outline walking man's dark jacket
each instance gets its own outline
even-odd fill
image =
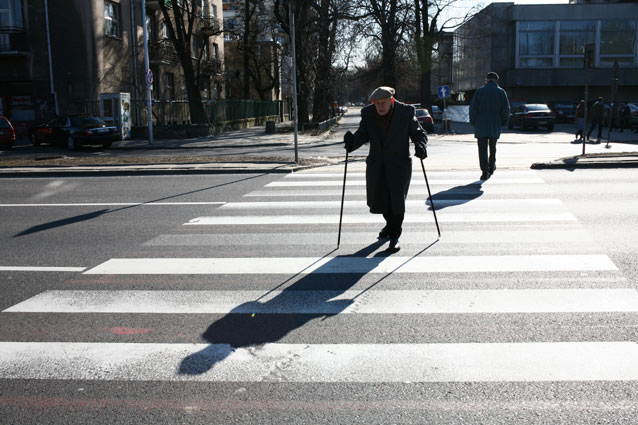
[[[391,120],[385,132],[383,128],[385,124],[377,113],[374,104],[361,108],[361,119],[358,130],[354,134],[354,139],[350,150],[356,150],[364,144],[370,142],[370,153],[366,159],[366,174],[367,202],[371,213],[390,214],[403,214],[405,210],[405,200],[407,196],[412,172],[412,163],[410,145],[410,140],[424,150],[428,139],[426,133],[421,127],[415,117],[415,108],[395,100],[391,113]]]
[[[504,90],[494,81],[488,81],[485,85],[478,89],[474,95],[470,104],[469,114],[470,122],[474,127],[474,134],[476,138],[489,138],[496,139],[500,138],[501,132],[501,128],[507,123],[509,116],[509,103],[508,98]]]

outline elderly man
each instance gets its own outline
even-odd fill
[[[496,144],[501,132],[501,127],[507,123],[509,116],[509,103],[507,95],[503,89],[498,86],[499,75],[494,72],[488,72],[486,80],[486,84],[478,89],[472,98],[469,111],[470,122],[474,127],[474,132],[477,139],[478,147],[479,162],[482,173],[480,179],[487,180],[494,173],[496,166]],[[488,156],[488,144],[489,146],[489,159]]]
[[[415,156],[422,159],[427,157],[426,148],[427,136],[415,117],[415,108],[394,99],[395,89],[383,86],[374,90],[368,98],[373,104],[362,108],[360,126],[354,134],[349,131],[344,135],[345,148],[349,153],[370,142],[369,154],[366,160],[366,172],[367,204],[372,214],[383,214],[386,224],[379,234],[379,239],[390,238],[389,251],[394,252],[400,250],[399,239],[402,231],[405,209],[405,200],[407,196],[412,172],[412,160],[410,154],[410,139],[415,144]]]

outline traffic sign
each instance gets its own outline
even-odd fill
[[[438,97],[441,98],[449,98],[450,96],[450,86],[448,85],[444,85],[442,86],[438,86],[437,93],[438,91]]]
[[[151,69],[149,68],[147,71],[146,76],[147,85],[152,86],[153,82],[153,73]]]

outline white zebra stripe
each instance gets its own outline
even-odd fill
[[[420,257],[315,257],[201,258],[134,258],[112,259],[84,272],[84,274],[146,274],[150,275],[179,274],[282,274],[329,273],[355,273],[359,274],[380,273],[457,273],[484,272],[569,271],[618,270],[613,262],[605,255],[529,255],[509,256],[442,256]]]
[[[256,314],[444,314],[509,313],[563,313],[638,312],[638,292],[633,289],[588,289],[463,290],[389,290],[303,291],[289,290],[279,291],[158,291],[124,290],[115,291],[101,290],[53,290],[44,292],[8,308],[4,312],[72,313],[142,313],[165,314],[225,314],[229,313]]]
[[[444,223],[517,222],[549,222],[553,221],[564,222],[577,222],[576,217],[569,212],[530,212],[526,211],[516,212],[498,212],[492,213],[488,211],[483,213],[474,212],[458,213],[441,210],[437,215],[439,222]],[[279,224],[288,225],[311,224],[339,224],[339,214],[336,210],[333,215],[268,215],[246,216],[207,216],[194,218],[183,225],[258,225]],[[343,214],[343,224],[367,223],[374,223],[381,224],[386,223],[381,214]],[[434,222],[433,214],[423,206],[424,213],[406,213],[404,223],[430,223]]]
[[[264,344],[256,346],[234,348],[226,344],[193,344],[18,342],[0,342],[0,379],[44,379],[122,381],[274,382],[360,383],[383,382],[529,382],[552,381],[638,381],[638,345],[634,342],[583,342],[415,344]]]

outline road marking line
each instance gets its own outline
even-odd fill
[[[56,272],[83,272],[87,267],[49,267],[43,266],[45,267],[23,266],[0,266],[0,271],[30,271],[49,272],[47,271]]]
[[[141,313],[164,314],[405,314],[467,314],[532,313],[571,313],[638,312],[638,291],[631,289],[584,289],[465,290],[377,290],[365,291],[357,290],[335,291],[280,290],[274,291],[203,291],[83,290],[52,290],[38,294],[3,311],[8,313],[15,312],[62,313]]]
[[[357,274],[380,273],[461,273],[484,272],[565,271],[618,270],[607,255],[530,255],[506,256],[444,256],[422,257],[291,257],[215,258],[133,258],[111,259],[83,273],[86,274],[147,274],[152,275],[175,274],[301,274],[318,273],[352,273]]]
[[[112,206],[116,207],[121,206],[186,206],[209,205],[222,205],[227,202],[141,202],[143,203],[136,202],[134,203],[32,203],[10,204],[0,204],[0,207],[59,207],[82,206]]]
[[[227,344],[74,343],[48,342],[0,342],[0,379],[47,379],[125,381],[274,382],[404,382],[540,382],[563,381],[638,381],[638,345],[634,342],[591,342],[400,344],[289,344],[259,343],[254,346],[234,348]]]

